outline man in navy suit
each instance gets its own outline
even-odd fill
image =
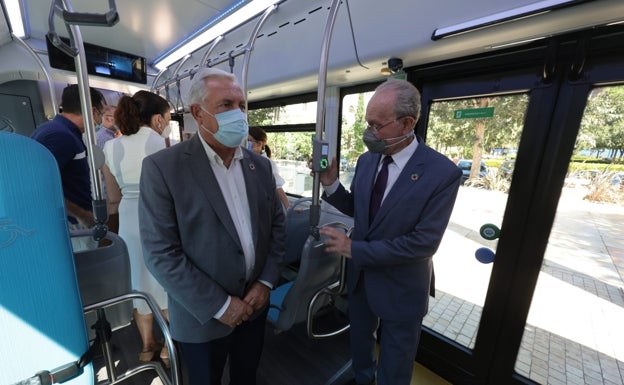
[[[333,161],[329,169],[321,173],[320,178],[325,192],[322,198],[344,213],[354,217],[354,229],[350,239],[340,230],[327,227],[319,230],[325,238],[326,251],[342,254],[348,258],[347,280],[351,329],[350,345],[355,379],[349,384],[409,385],[420,336],[422,320],[427,311],[433,271],[432,258],[440,243],[448,223],[460,185],[461,171],[452,161],[424,144],[413,132],[420,115],[420,94],[412,84],[403,80],[390,79],[378,87],[367,106],[366,119],[368,126],[362,137],[369,150],[359,157],[349,193],[338,181],[337,162]],[[375,360],[375,335],[380,319],[382,332],[378,361]]]
[[[182,363],[188,375],[190,385],[220,385],[223,369],[229,358],[230,385],[254,385],[264,340],[265,325],[270,291],[278,282],[285,241],[285,219],[282,205],[277,195],[270,160],[239,146],[248,136],[245,95],[235,76],[219,69],[209,68],[198,71],[193,77],[189,98],[190,110],[199,128],[198,134],[188,140],[147,157],[143,161],[140,185],[139,220],[146,265],[168,294],[171,334],[181,352]]]

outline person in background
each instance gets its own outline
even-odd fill
[[[132,289],[150,293],[167,318],[167,296],[163,288],[150,273],[145,266],[143,251],[140,239],[138,214],[139,184],[141,173],[141,165],[144,158],[167,147],[166,140],[169,134],[170,108],[168,103],[164,98],[147,91],[139,91],[131,97],[125,96],[119,99],[114,118],[122,135],[106,142],[104,146],[105,164],[103,171],[108,192],[107,197],[109,217],[119,216],[119,234],[127,244],[131,266]],[[139,361],[150,361],[158,355],[167,367],[170,363],[167,347],[157,342],[153,332],[154,321],[152,312],[144,301],[135,300],[134,318],[142,341],[142,349],[139,355]]]
[[[70,230],[89,229],[95,225],[92,209],[92,201],[91,180],[86,147],[82,137],[85,131],[85,126],[78,85],[74,84],[64,88],[61,101],[61,111],[54,119],[39,126],[30,137],[47,147],[55,158],[59,167],[69,225]],[[90,111],[96,124],[101,124],[106,101],[102,93],[96,89],[90,88],[90,95],[92,106]],[[98,243],[90,237],[72,237],[71,240],[74,252],[96,248]]]
[[[141,180],[139,211],[141,236],[146,253],[145,260],[148,267],[169,294],[170,329],[181,355],[182,363],[191,385],[220,385],[225,363],[229,361],[230,385],[256,385],[256,374],[263,347],[270,291],[278,283],[285,245],[285,214],[277,194],[269,160],[240,146],[248,136],[245,94],[234,75],[215,68],[203,68],[196,73],[191,82],[188,103],[191,113],[199,128],[198,134],[166,151],[159,152],[144,159]]]
[[[336,158],[320,176],[324,191],[323,199],[344,213],[354,217],[354,230],[350,239],[339,229],[325,227],[320,229],[328,252],[336,252],[348,258],[347,277],[350,327],[350,346],[355,377],[351,384],[409,385],[420,336],[422,320],[428,309],[428,297],[432,294],[433,256],[439,245],[450,218],[461,180],[461,170],[447,158],[429,147],[419,138],[415,138],[414,129],[420,115],[420,94],[412,84],[404,80],[391,79],[378,86],[367,106],[365,117],[368,125],[362,138],[369,151],[359,157],[349,193],[339,182]],[[379,359],[375,361],[375,334],[381,320]]]
[[[114,114],[116,107],[108,105],[104,107],[102,121],[96,133],[96,142],[97,146],[103,149],[106,142],[112,139],[121,135],[121,133],[118,128],[115,124]]]
[[[106,105],[104,108],[101,124],[96,127],[96,143],[99,148],[103,149],[106,142],[122,134],[115,125],[114,114],[115,106]],[[118,214],[112,215],[109,214],[108,223],[108,230],[117,233],[118,231]],[[102,198],[106,200],[107,196],[106,184],[102,173]],[[103,239],[99,245],[108,244],[107,240]]]
[[[277,188],[277,192],[281,202],[285,209],[289,208],[290,203],[286,194],[283,189],[285,181],[280,175],[276,164],[271,158],[271,154],[269,146],[267,144],[267,134],[261,127],[255,126],[249,127],[248,148],[256,153],[267,157],[270,161]]]

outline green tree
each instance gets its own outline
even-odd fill
[[[364,95],[360,94],[358,98],[358,103],[356,113],[356,117],[355,122],[352,127],[353,131],[354,140],[353,145],[349,148],[353,149],[352,157],[355,158],[359,157],[365,150],[365,146],[362,140],[363,134],[367,126],[367,121],[366,123],[365,116]]]
[[[586,149],[607,150],[608,152],[604,154],[598,152],[598,156],[604,156],[621,160],[624,156],[624,86],[608,86],[594,89],[588,101],[581,124],[575,149],[577,152]]]
[[[365,150],[365,146],[362,140],[362,136],[367,124],[365,118],[365,112],[364,93],[360,93],[354,111],[351,105],[351,111],[348,111],[354,115],[354,120],[352,124],[349,124],[350,119],[343,115],[341,134],[341,157],[347,160],[348,164],[354,164],[357,159]]]
[[[275,108],[263,108],[261,109],[249,110],[247,114],[248,122],[249,126],[264,126],[272,124],[274,119],[275,113]]]
[[[306,161],[312,156],[312,133],[308,132],[267,132],[268,142],[273,152],[271,158],[278,159],[297,160],[302,161]]]
[[[428,144],[440,151],[451,156],[471,159],[476,155],[475,150],[477,148],[487,154],[494,148],[517,148],[522,130],[528,99],[526,94],[476,98],[437,102],[432,105],[429,117],[427,137]],[[494,113],[492,117],[471,119],[455,119],[455,111],[483,107],[494,107]]]

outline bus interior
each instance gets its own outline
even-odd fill
[[[176,126],[171,138],[186,141],[198,131],[188,106],[189,79],[202,67],[216,67],[236,74],[247,97],[249,124],[263,127],[289,199],[289,245],[301,259],[317,251],[314,229],[327,224],[349,231],[354,221],[320,199],[319,179],[309,168],[315,140],[327,142],[329,159],[337,159],[341,181],[348,189],[358,157],[366,150],[361,141],[365,107],[377,85],[389,78],[407,79],[421,91],[423,111],[414,131],[425,143],[464,167],[464,177],[447,231],[434,258],[436,293],[430,300],[415,364],[413,384],[624,384],[624,57],[624,0],[486,0],[433,2],[358,0],[49,0],[2,0],[0,27],[0,132],[28,137],[57,113],[63,87],[75,83],[100,89],[111,106],[122,96],[146,89],[167,98]],[[265,350],[259,371],[259,384],[339,385],[349,377],[348,326],[344,286],[344,258],[333,258],[330,266],[292,265],[284,270],[280,301],[292,301],[290,308],[301,307],[286,319],[277,314],[266,334]],[[115,383],[110,373],[131,370],[140,341],[133,327],[120,327],[112,332],[113,359],[95,357],[92,383]],[[28,377],[11,345],[0,341],[0,384],[14,384]],[[126,381],[134,384],[184,383],[175,364],[170,369],[156,363],[154,368]],[[13,229],[0,204],[0,259],[10,259]],[[91,116],[86,119],[88,149],[93,148],[95,125]],[[0,302],[0,320],[12,312],[8,304]],[[13,163],[10,168],[30,173],[29,164]],[[4,185],[16,185],[7,172],[0,177]],[[11,294],[25,303],[32,299]]]

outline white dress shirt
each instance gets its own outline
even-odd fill
[[[243,158],[241,147],[236,147],[235,153],[229,168],[224,165],[223,161],[209,145],[204,140],[201,135],[197,134],[205,150],[211,166],[235,226],[244,253],[246,265],[246,278],[249,279],[253,271],[255,262],[255,250],[253,242],[251,219],[249,205],[241,163]],[[224,314],[231,301],[229,296],[225,303],[214,317],[218,319]]]

